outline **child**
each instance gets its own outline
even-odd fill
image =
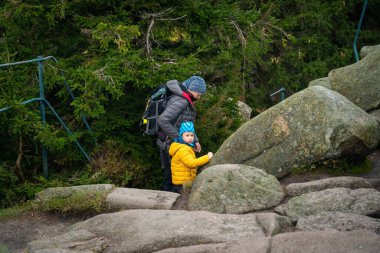
[[[194,139],[195,133],[194,126],[192,122],[185,122],[181,124],[179,133],[179,137],[171,144],[169,151],[170,156],[172,156],[171,164],[171,168],[173,188],[172,191],[175,192],[180,193],[183,187],[184,183],[193,181],[195,179],[198,165],[199,167],[209,162],[213,155],[210,151],[208,154],[198,158],[196,158],[193,148],[194,146]]]

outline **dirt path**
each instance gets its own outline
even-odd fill
[[[63,232],[66,227],[82,220],[83,219],[68,217],[65,218],[61,216],[47,213],[33,212],[27,212],[13,218],[0,220],[0,244],[4,245],[13,252],[18,253],[24,252],[28,242],[42,238],[46,238],[58,235]]]
[[[1,250],[2,244],[9,248],[12,252],[19,253],[24,252],[28,242],[39,239],[46,238],[50,238],[63,232],[65,228],[77,222],[84,220],[84,218],[63,217],[61,216],[47,213],[31,212],[27,212],[17,217],[0,220],[0,252]],[[329,173],[310,173],[308,174],[296,174],[285,177],[280,180],[282,185],[286,185],[290,183],[304,182],[314,180],[330,177]],[[380,178],[380,150],[378,150],[370,155],[373,167],[371,171],[365,174],[359,176],[366,178]],[[181,202],[183,204],[177,204],[174,209],[181,209],[185,208],[186,196],[184,196]]]

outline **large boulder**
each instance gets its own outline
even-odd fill
[[[115,186],[110,184],[95,184],[93,185],[81,185],[66,187],[59,187],[49,188],[37,193],[36,192],[36,197],[32,204],[33,207],[39,210],[50,211],[56,211],[65,213],[72,212],[85,212],[83,211],[92,212],[101,212],[104,201],[109,193],[113,190]]]
[[[312,86],[293,95],[282,102],[270,108],[243,125],[227,139],[216,153],[208,166],[219,164],[243,164],[253,166],[264,170],[269,173],[279,177],[289,174],[295,168],[325,159],[343,156],[367,155],[377,147],[380,134],[378,123],[364,111],[355,105],[342,95],[320,86]]]
[[[297,229],[304,231],[348,231],[359,230],[364,229],[372,231],[380,235],[380,220],[375,218],[370,217],[358,214],[351,213],[331,212],[322,212],[313,215],[302,217],[298,220],[297,225]]]
[[[372,183],[367,180],[363,178],[346,176],[340,177],[334,177],[317,180],[301,183],[292,183],[286,186],[286,192],[288,196],[296,196],[301,195],[305,193],[319,191],[332,188],[348,188],[352,189],[363,188],[373,188]]]
[[[113,190],[114,186],[115,185],[107,184],[96,184],[92,185],[83,185],[67,187],[58,187],[48,188],[40,192],[36,193],[36,197],[35,201],[40,202],[44,202],[56,199],[63,199],[68,198],[74,195],[78,195],[97,194],[107,195]]]
[[[48,188],[42,191],[37,193],[35,199],[32,203],[34,207],[40,210],[48,211],[69,212],[81,212],[85,211],[94,212],[99,212],[102,208],[105,199],[109,193],[113,190],[115,186],[110,184],[95,184],[93,185],[83,185],[67,187],[60,187]]]
[[[176,193],[163,191],[148,190],[131,188],[116,188],[113,192],[109,194],[105,200],[104,204],[107,210],[111,211],[115,211],[131,209],[171,209],[177,198],[181,195]]]
[[[293,253],[297,252],[328,253],[378,253],[380,246],[380,237],[371,231],[361,230],[362,231],[343,232],[329,231],[284,233],[275,236],[256,239],[215,244],[205,244],[201,245],[177,248],[170,248],[158,252],[160,253],[228,253],[232,252],[245,253]]]
[[[380,247],[379,236],[372,232],[364,230],[359,231],[345,232],[327,232],[323,231],[315,232],[300,232],[279,234],[272,239],[270,253],[287,253],[302,252],[325,253],[346,253],[350,252],[355,253],[377,253]]]
[[[107,246],[107,242],[104,237],[97,236],[97,235],[86,230],[73,230],[58,236],[48,238],[30,242],[28,245],[28,250],[24,252],[33,253],[82,253],[103,252]]]
[[[218,165],[208,168],[198,175],[191,191],[188,201],[188,210],[203,210],[218,213],[236,213],[236,214],[265,209],[275,206],[281,202],[285,195],[281,186],[277,179],[272,175],[268,174],[262,170],[250,166],[234,164],[226,165]]]
[[[377,50],[380,50],[380,45],[375,45],[373,46],[365,46],[361,48],[360,53],[361,58],[363,58]]]
[[[239,101],[238,100],[237,105],[239,110],[239,114],[242,121],[242,122],[246,122],[249,121],[251,116],[252,110],[248,105],[243,102]]]
[[[148,210],[144,209],[140,210],[136,209],[107,214],[99,215],[80,223],[71,226],[66,233],[56,237],[39,240],[29,243],[28,248],[30,253],[45,252],[77,252],[104,252],[101,250],[107,248],[107,252],[151,252],[171,247],[178,247],[202,244],[252,239],[265,237],[264,228],[259,225],[255,214],[236,215],[228,214],[217,214],[205,212],[194,212],[174,210]]]
[[[322,86],[326,88],[330,89],[332,88],[328,77],[325,77],[317,79],[311,81],[310,83],[309,81],[308,87],[315,86]]]
[[[372,116],[372,117],[380,123],[380,109],[376,110],[374,110],[368,113]]]
[[[333,189],[329,189],[317,192],[310,192],[290,199],[287,204],[286,214],[293,220],[297,220],[301,217],[312,215],[326,211],[351,213],[374,216],[380,216],[380,192],[374,189],[364,188],[353,190],[345,188],[335,188]]]
[[[375,47],[361,60],[351,65],[336,69],[330,71],[328,75],[332,90],[336,91],[348,98],[352,102],[366,111],[377,109],[380,107],[380,47]]]

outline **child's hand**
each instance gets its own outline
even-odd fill
[[[208,154],[207,154],[209,159],[211,159],[213,157],[213,153],[212,152],[208,152]]]

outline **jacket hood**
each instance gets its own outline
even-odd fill
[[[183,92],[183,91],[179,85],[180,85],[180,82],[176,80],[171,80],[166,83],[167,88],[173,93],[177,95],[182,96]]]
[[[186,87],[182,85],[180,87],[180,83],[181,84],[179,81],[175,80],[171,80],[166,83],[166,86],[172,93],[177,95],[183,97],[188,100],[191,105],[192,106],[193,106],[193,102],[188,91]],[[181,87],[182,86],[182,89]]]
[[[186,144],[182,144],[177,142],[173,142],[170,146],[169,150],[169,154],[170,156],[174,156],[178,150],[184,146],[186,146]]]

